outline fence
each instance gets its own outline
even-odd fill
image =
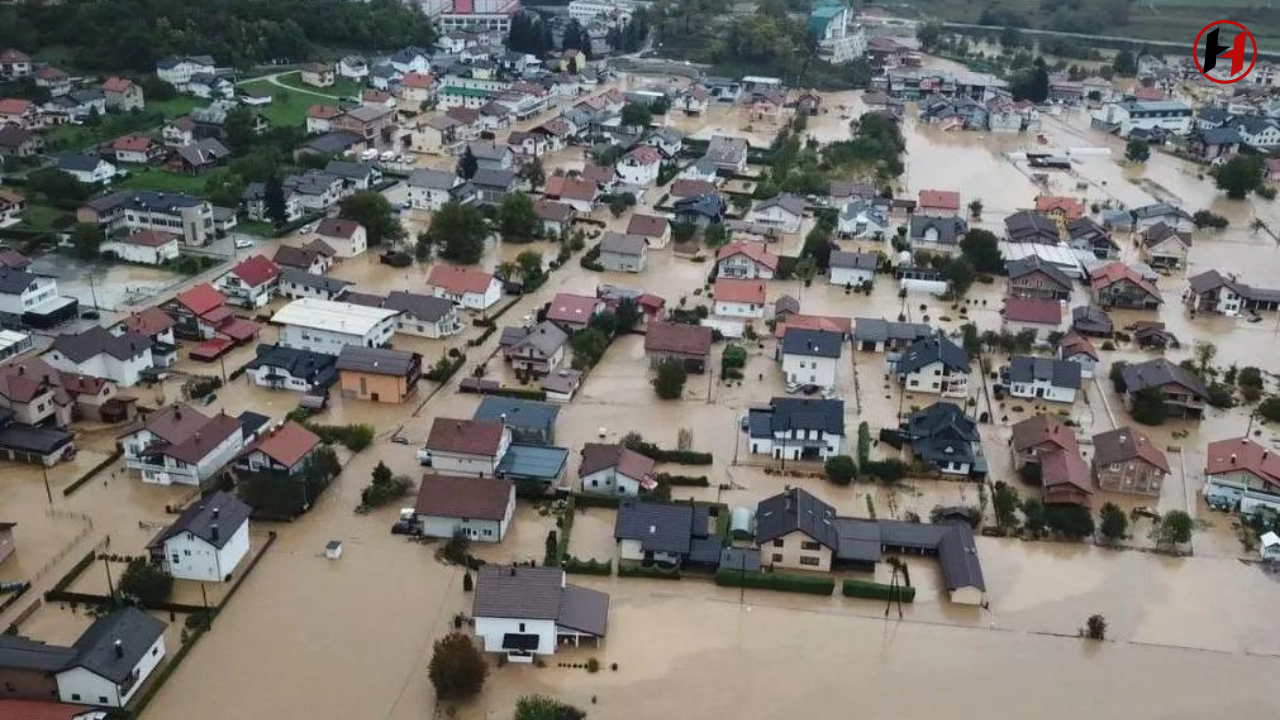
[[[93,528],[92,520],[88,520],[88,522],[74,538],[35,572],[29,581],[34,584],[54,569],[67,555],[71,553],[80,542],[92,532]],[[93,547],[90,552],[95,552],[103,547],[109,545],[109,536],[106,536]],[[59,517],[54,514],[62,511],[51,510],[46,512],[52,517]],[[68,513],[72,515],[83,515],[83,513]]]

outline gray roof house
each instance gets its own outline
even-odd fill
[[[159,533],[149,542],[148,547],[153,555],[164,552],[164,542],[187,532],[219,550],[232,540],[237,529],[249,520],[252,509],[237,497],[220,490],[211,496],[193,503],[171,524]]]
[[[499,342],[505,356],[518,369],[526,369],[541,375],[547,375],[559,364],[568,343],[568,336],[560,327],[549,321],[544,321],[531,328],[505,328]]]
[[[1097,337],[1109,337],[1113,334],[1114,326],[1112,319],[1103,309],[1093,306],[1079,306],[1072,309],[1072,329],[1083,335]]]
[[[944,473],[979,477],[987,473],[987,464],[981,449],[981,438],[975,421],[967,416],[960,406],[942,400],[921,411],[911,414],[900,430],[901,436],[910,443],[912,454],[918,459]]]
[[[1030,211],[1019,211],[1005,218],[1006,235],[1009,240],[1015,242],[1026,242],[1046,244],[1057,244],[1060,238],[1059,226],[1049,217],[1041,213]]]
[[[863,352],[882,352],[888,350],[899,350],[923,339],[931,337],[935,332],[929,324],[891,321],[881,318],[869,318],[861,317],[855,319],[855,327],[853,335],[855,347]]]
[[[673,566],[688,564],[699,564],[715,567],[719,562],[722,543],[720,538],[711,533],[711,520],[708,506],[688,503],[665,503],[628,499],[620,502],[615,523],[614,538],[619,543],[622,560]]]
[[[1073,285],[1071,278],[1055,265],[1045,261],[1039,255],[1031,255],[1010,261],[1006,265],[1009,281],[1009,294],[1015,297],[1019,297],[1064,300],[1069,299]]]
[[[313,297],[328,300],[334,300],[341,296],[352,283],[341,279],[312,273],[293,267],[282,267],[279,278],[279,290],[284,297],[294,299],[305,297]]]
[[[809,357],[840,358],[843,348],[843,338],[840,333],[827,331],[798,328],[790,328],[786,333],[779,344],[779,354]]]
[[[961,347],[945,336],[937,335],[914,342],[896,363],[895,370],[898,374],[907,374],[918,370],[936,362],[941,362],[945,367],[958,371],[967,372],[970,365],[970,357]]]
[[[533,654],[552,654],[561,640],[600,639],[606,635],[608,620],[609,598],[607,594],[567,583],[564,571],[558,568],[502,566],[490,564],[477,570],[472,612],[476,634],[483,638],[486,651],[505,653],[514,661],[530,662]]]
[[[555,426],[559,410],[558,406],[550,403],[494,396],[488,396],[483,398],[472,419],[478,421],[500,421],[511,431],[513,442],[538,445],[552,445],[555,439]]]
[[[1016,356],[1011,358],[1008,375],[1009,382],[1015,386],[1021,384],[1029,386],[1046,385],[1057,390],[1064,391],[1072,397],[1081,386],[1081,367],[1078,363],[1046,357]],[[1041,395],[1028,395],[1033,398]]]
[[[946,217],[933,217],[918,215],[913,215],[909,220],[908,236],[912,243],[925,245],[932,249],[947,250],[957,249],[960,241],[967,232],[967,224],[965,220],[956,216]]]
[[[145,677],[135,677],[135,671],[155,645],[162,640],[166,624],[137,608],[127,607],[98,619],[72,644],[77,658],[63,670],[82,668],[113,683],[120,689],[125,689],[125,693],[141,684]],[[123,701],[113,704],[124,705]]]
[[[710,141],[704,156],[712,161],[718,170],[728,173],[738,173],[744,171],[747,161],[749,146],[746,139],[719,135],[714,135]]]
[[[1135,394],[1145,389],[1154,388],[1164,392],[1166,410],[1172,415],[1195,418],[1202,417],[1207,396],[1207,389],[1201,380],[1193,374],[1180,366],[1162,357],[1139,363],[1127,364],[1122,367],[1121,374],[1124,383],[1126,403],[1131,410]]]
[[[648,244],[643,236],[612,232],[606,232],[600,243],[599,263],[608,271],[635,272],[642,272],[646,269]]]

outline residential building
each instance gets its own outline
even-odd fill
[[[869,253],[836,250],[831,252],[829,260],[830,284],[850,288],[869,286],[873,283],[874,277],[880,261],[876,255]]]
[[[183,511],[176,520],[149,542],[148,548],[153,560],[174,578],[204,582],[224,582],[230,580],[235,570],[250,552],[249,519],[251,508],[235,496],[223,491],[219,491],[208,497],[197,499]]]
[[[1171,471],[1165,455],[1146,434],[1132,427],[1126,426],[1094,435],[1093,475],[1099,488],[1116,492],[1159,497],[1164,480]]]
[[[408,200],[413,209],[426,210],[433,212],[438,211],[451,200],[450,191],[463,183],[462,179],[452,172],[426,169],[418,170],[411,174],[407,181]]]
[[[50,349],[43,357],[49,364],[58,369],[94,377],[110,379],[122,387],[132,387],[140,381],[146,371],[154,367],[150,339],[129,331],[116,336],[99,325],[77,334],[63,334],[56,337]]]
[[[838,0],[823,0],[810,9],[807,26],[810,36],[814,38],[818,56],[827,62],[834,64],[842,64],[850,62],[863,56],[867,48],[867,35],[858,21],[855,10],[847,4]]]
[[[619,503],[614,532],[620,563],[663,568],[678,568],[685,565],[699,565],[713,569],[719,565],[722,545],[721,538],[715,535],[709,506],[689,503],[652,502],[626,498]]]
[[[156,73],[160,80],[165,81],[181,91],[185,91],[192,78],[198,75],[213,75],[216,71],[216,65],[212,57],[207,55],[183,56],[170,57],[159,60],[156,64]]]
[[[845,434],[843,401],[836,399],[818,399],[783,397],[774,397],[767,408],[751,408],[748,414],[748,432],[751,452],[783,460],[823,460],[841,453]]]
[[[1266,447],[1246,437],[1241,437],[1210,442],[1207,447],[1205,474],[1206,481],[1202,491],[1206,500],[1212,507],[1230,509],[1247,516],[1252,515],[1261,510],[1272,512],[1280,511],[1280,456]]]
[[[928,189],[921,189],[918,195],[918,201],[915,213],[926,217],[948,218],[957,216],[960,212],[961,202],[960,192]]]
[[[1080,374],[1083,379],[1093,379],[1100,362],[1100,357],[1096,348],[1088,338],[1073,331],[1063,337],[1058,347],[1058,356],[1061,360],[1074,363],[1080,366]]]
[[[1141,250],[1143,259],[1154,268],[1179,268],[1185,266],[1192,242],[1192,234],[1188,231],[1179,231],[1162,221],[1146,228],[1142,233]]]
[[[1026,331],[1033,331],[1037,341],[1046,340],[1051,333],[1060,332],[1064,329],[1064,304],[1058,300],[1021,297],[1006,297],[1002,313],[1002,329],[1011,333],[1016,334]]]
[[[645,350],[651,366],[655,367],[668,359],[675,359],[681,361],[688,372],[703,373],[710,355],[713,336],[713,329],[707,326],[660,322],[655,320],[648,324],[645,340]]]
[[[1070,221],[1067,225],[1068,243],[1072,248],[1091,252],[1100,260],[1115,259],[1119,254],[1119,247],[1106,229],[1091,218],[1086,218]]]
[[[166,624],[135,607],[126,607],[99,618],[76,640],[71,649],[72,658],[56,672],[57,696],[62,702],[124,708],[166,655],[164,636]]]
[[[545,319],[556,324],[568,333],[580,331],[587,328],[595,314],[603,310],[605,304],[599,298],[568,293],[557,293],[546,308]]]
[[[402,403],[416,390],[421,374],[422,356],[415,352],[349,344],[342,347],[335,366],[339,374],[342,392],[345,397],[375,402]]]
[[[758,280],[753,280],[721,277],[716,280],[713,287],[714,308],[712,313],[725,318],[742,319],[764,319],[767,293],[765,283]]]
[[[1207,399],[1207,390],[1201,380],[1192,373],[1162,357],[1143,362],[1123,365],[1121,375],[1123,382],[1125,404],[1132,412],[1135,394],[1147,389],[1157,389],[1164,396],[1166,410],[1170,416],[1199,419],[1203,416]]]
[[[912,323],[889,321],[882,318],[856,318],[856,324],[852,334],[854,346],[857,350],[864,352],[873,352],[900,351],[919,341],[931,337],[934,333],[933,328],[926,323]]]
[[[153,230],[139,230],[128,235],[107,240],[100,244],[98,252],[107,257],[113,257],[125,262],[150,265],[161,265],[168,261],[175,259],[180,255],[180,237],[170,233]]]
[[[1156,225],[1163,224],[1178,232],[1188,232],[1195,229],[1193,217],[1183,209],[1169,203],[1160,202],[1136,208],[1130,211],[1134,231],[1143,231]]]
[[[221,412],[211,419],[187,405],[175,404],[154,412],[140,425],[120,436],[119,443],[123,450],[127,468],[140,471],[144,482],[164,485],[177,484],[204,486],[244,449],[245,438],[240,420]]]
[[[954,254],[959,252],[961,242],[968,231],[968,225],[960,216],[924,215],[917,213],[911,217],[908,223],[908,238],[914,247],[931,252]]]
[[[971,477],[983,477],[989,469],[981,447],[981,438],[975,421],[966,415],[963,409],[953,403],[942,401],[933,404],[923,410],[910,414],[900,429],[900,434],[909,444],[913,457],[943,474]]]
[[[335,82],[335,71],[334,67],[323,63],[310,63],[303,66],[301,70],[301,81],[304,85],[308,85],[314,87],[324,88],[333,86]]]
[[[105,380],[59,371],[37,356],[0,365],[0,408],[5,409],[8,420],[21,425],[66,428],[76,419],[85,417],[80,411],[80,397],[94,398],[105,386],[111,397],[116,393],[115,384]],[[132,403],[117,402],[120,412],[132,411]],[[117,422],[127,418],[112,418],[108,421]]]
[[[1020,211],[1005,218],[1005,236],[1011,242],[1024,242],[1056,245],[1060,242],[1061,225],[1050,217],[1039,212]]]
[[[804,198],[797,195],[784,193],[757,203],[748,214],[747,220],[759,224],[777,228],[782,232],[790,234],[798,232],[804,216],[805,206]]]
[[[504,539],[515,509],[516,490],[512,481],[506,479],[451,476],[433,473],[424,473],[420,484],[415,505],[415,516],[424,536],[444,539],[451,538],[460,531],[473,541],[484,542],[500,542]]]
[[[330,132],[333,128],[332,121],[342,114],[342,110],[335,106],[322,104],[317,104],[309,106],[306,117],[306,130],[309,135],[316,135]]]
[[[555,439],[555,426],[559,411],[558,406],[542,402],[494,396],[485,396],[471,419],[483,422],[501,422],[511,433],[514,444],[551,446]]]
[[[106,108],[118,112],[129,112],[143,109],[145,105],[144,93],[140,85],[127,78],[113,76],[104,81],[100,87],[104,95]]]
[[[738,241],[721,247],[717,253],[717,277],[768,280],[773,278],[778,268],[779,258],[768,250],[766,246],[760,243],[745,241]]]
[[[497,477],[499,464],[511,444],[511,433],[501,421],[477,421],[438,417],[434,421],[423,450],[419,455],[423,465],[431,467],[437,472],[476,477]]]
[[[578,472],[583,492],[634,497],[639,495],[641,491],[650,492],[658,486],[655,474],[656,461],[618,444],[586,443],[582,450],[582,458]]]
[[[108,234],[149,229],[181,234],[185,244],[193,246],[205,246],[216,236],[212,205],[204,199],[181,194],[136,190],[128,190],[89,200],[76,211],[77,221],[94,224]]]
[[[332,266],[336,251],[322,240],[316,239],[302,246],[279,245],[273,260],[274,264],[282,268],[293,269],[314,274],[322,275],[328,271]]]
[[[866,198],[857,197],[844,202],[840,202],[836,205],[842,208],[838,223],[838,233],[843,237],[862,239],[882,240],[892,234],[889,218],[883,207]]]
[[[1136,130],[1148,132],[1159,130],[1178,135],[1184,135],[1190,131],[1193,119],[1191,107],[1179,101],[1148,101],[1125,100],[1107,104],[1094,116],[1095,122],[1115,131],[1122,137],[1128,137]]]
[[[0,330],[0,362],[6,361],[34,349],[34,344],[30,334],[9,330]]]
[[[551,200],[555,200],[570,206],[577,212],[584,214],[590,214],[595,208],[596,202],[600,194],[599,184],[588,179],[565,176],[553,176],[548,179],[544,188],[544,198]]]
[[[35,129],[39,122],[39,108],[30,100],[19,98],[1,98],[0,103],[0,127],[7,126],[13,126],[19,129],[28,130]]]
[[[568,344],[568,335],[551,321],[543,321],[531,328],[504,328],[500,344],[504,357],[517,372],[524,372],[540,376],[547,376],[560,365],[564,358],[565,349]]]
[[[558,646],[570,642],[576,646],[583,640],[594,640],[597,644],[607,631],[609,595],[569,584],[563,569],[548,567],[506,567],[490,564],[477,571],[472,614],[476,635],[482,638],[486,652],[505,654],[509,662],[532,663],[535,656],[554,654]]]
[[[1145,310],[1156,310],[1163,301],[1159,290],[1150,282],[1141,276],[1131,267],[1119,262],[1114,262],[1092,271],[1090,281],[1094,301],[1104,308],[1115,308]]]
[[[362,139],[370,146],[381,144],[394,127],[395,111],[384,106],[365,105],[349,110],[331,120],[330,124],[334,131],[343,131],[351,133]]]
[[[437,339],[461,332],[463,326],[458,316],[457,307],[452,301],[439,297],[397,290],[390,293],[382,304],[381,308],[399,311],[399,315],[396,319],[396,332],[405,334]]]
[[[538,199],[533,202],[534,212],[541,224],[542,233],[546,236],[553,238],[566,237],[569,230],[577,213],[573,207],[567,204],[555,201],[543,199]]]
[[[281,297],[289,299],[313,298],[330,301],[340,300],[349,301],[344,295],[353,283],[338,278],[315,274],[285,266],[281,271],[279,278],[279,287],[278,292]]]
[[[29,130],[13,126],[0,127],[0,156],[8,158],[25,158],[32,157],[40,153],[44,148],[44,141],[41,136]]]
[[[175,321],[174,332],[178,339],[195,340],[205,340],[215,336],[219,328],[234,318],[231,309],[227,306],[225,297],[211,285],[207,283],[201,283],[179,293],[172,299],[162,304],[161,309]]]
[[[263,308],[276,296],[279,284],[280,266],[260,254],[254,254],[240,261],[216,281],[218,288],[226,298],[228,303],[251,309]]]
[[[1245,311],[1274,310],[1280,308],[1280,290],[1258,288],[1239,281],[1235,276],[1222,274],[1216,270],[1211,269],[1190,278],[1188,292],[1184,294],[1184,303],[1189,310],[1215,313],[1234,317]]]
[[[256,347],[255,358],[245,365],[246,374],[256,385],[273,389],[282,389],[323,396],[337,380],[336,359],[334,355],[313,352],[276,345],[261,344]]]
[[[1060,301],[1069,300],[1073,285],[1072,279],[1058,267],[1046,261],[1038,255],[1031,255],[1005,264],[1009,280],[1009,294],[1014,297]]]
[[[432,269],[427,281],[427,288],[434,296],[448,299],[466,309],[484,311],[496,304],[502,297],[502,283],[491,274],[463,267],[437,264]]]
[[[298,476],[305,470],[307,462],[321,446],[321,438],[302,425],[292,420],[291,419],[261,435],[248,446],[236,462],[236,468],[249,471],[269,473],[281,476]]]
[[[555,372],[544,377],[540,384],[540,389],[545,392],[547,402],[558,403],[569,403],[581,384],[582,372],[568,368],[557,368]]]
[[[105,159],[99,156],[89,155],[66,155],[58,159],[58,169],[71,175],[81,182],[90,185],[107,185],[117,176],[117,168]]]
[[[1105,311],[1099,308],[1091,306],[1080,306],[1072,309],[1072,330],[1085,336],[1108,338],[1112,336],[1114,329],[1113,321]]]
[[[117,163],[124,163],[144,165],[157,161],[164,155],[164,149],[148,136],[131,134],[118,138],[111,142],[108,148]]]
[[[272,322],[281,326],[278,343],[284,346],[337,355],[349,344],[365,348],[380,348],[389,344],[395,327],[395,319],[400,313],[394,310],[368,307],[342,302],[303,298],[291,302],[273,315]]]
[[[599,263],[608,271],[641,273],[646,269],[647,263],[648,244],[644,237],[613,232],[606,232],[600,243]]]
[[[715,224],[724,222],[727,211],[727,206],[723,197],[717,192],[688,197],[684,197],[676,200],[673,205],[674,214],[676,222],[689,223],[703,229]]]
[[[789,385],[815,385],[824,389],[834,388],[836,384],[837,369],[842,358],[844,336],[839,333],[789,327],[778,346],[778,357],[781,362],[784,376]]]
[[[746,169],[749,147],[747,139],[718,135],[714,135],[709,142],[707,150],[704,156],[714,164],[717,171],[729,175],[735,175],[742,174]]]
[[[32,75],[34,67],[30,56],[14,48],[7,48],[0,51],[0,77],[7,81]]]
[[[940,334],[935,336],[919,340],[909,346],[896,361],[890,360],[891,372],[897,377],[900,385],[908,392],[921,392],[949,397],[967,397],[970,368],[968,354],[951,340]]]
[[[1081,385],[1082,373],[1082,366],[1075,362],[1050,358],[1023,356],[1013,356],[1006,371],[1006,381],[1011,396],[1020,398],[1039,399],[1072,404]]]

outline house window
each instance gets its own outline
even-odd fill
[[[815,550],[815,551],[820,549],[820,545],[818,542],[810,541],[806,541],[801,544],[801,550]]]
[[[779,563],[783,562],[783,555],[776,553],[772,555],[772,562]]]
[[[820,566],[820,558],[816,557],[808,556],[804,556],[799,559],[799,563],[802,565],[811,566]]]
[[[71,697],[73,701],[80,701],[81,697],[79,693],[73,693]]]
[[[106,705],[108,702],[108,698],[105,696],[99,696],[99,704]]]
[[[158,653],[158,647],[153,647],[151,651],[151,655],[155,657]]]
[[[172,563],[176,564],[180,564],[181,560],[179,554],[175,552],[172,556]]]
[[[784,539],[779,538],[773,541],[773,547],[777,547],[779,548],[784,547]]]
[[[524,632],[525,632],[526,627],[525,623],[519,623],[519,632],[523,633]]]

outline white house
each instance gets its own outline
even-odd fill
[[[90,185],[104,185],[109,183],[118,173],[116,166],[100,156],[80,155],[67,155],[59,159],[57,168],[71,175],[81,182]]]
[[[1189,105],[1178,101],[1148,101],[1127,100],[1105,105],[1094,118],[1105,124],[1116,128],[1122,137],[1128,137],[1133,130],[1151,131],[1158,128],[1179,135],[1184,135],[1190,131],[1193,121],[1192,111]]]
[[[132,387],[139,382],[144,371],[154,367],[150,339],[128,330],[117,336],[100,326],[96,326],[76,335],[64,334],[56,337],[51,348],[42,358],[57,369],[89,376],[112,379],[121,387]]]
[[[841,212],[838,222],[838,232],[842,237],[876,239],[882,239],[890,235],[890,222],[885,212],[868,201],[860,199],[854,199],[847,203]]]
[[[78,302],[73,298],[64,297],[59,294],[56,279],[8,267],[0,267],[0,316],[9,315],[12,324],[16,321],[33,328],[49,328],[75,317],[78,313]]]
[[[844,341],[842,334],[835,332],[795,328],[788,328],[780,343],[777,351],[787,383],[803,385],[811,384],[823,388],[833,388],[836,383],[837,368],[842,357]]]
[[[175,521],[152,540],[148,546],[153,559],[175,579],[191,580],[205,582],[226,582],[250,551],[250,507],[233,495],[220,491],[211,496],[195,500]]]
[[[963,397],[967,395],[970,369],[969,357],[965,351],[945,336],[940,335],[919,340],[912,344],[896,359],[890,358],[890,368],[906,391],[939,394],[945,397]]]
[[[396,320],[396,332],[411,335],[436,339],[460,332],[464,328],[459,318],[456,305],[447,299],[416,293],[396,290],[389,294],[381,307],[400,312]]]
[[[156,73],[160,80],[164,81],[184,91],[194,76],[204,74],[213,74],[217,70],[212,56],[186,56],[165,58],[156,63]]]
[[[127,468],[139,471],[144,482],[164,485],[179,484],[200,486],[217,474],[244,449],[244,433],[240,421],[222,412],[210,419],[191,407],[179,404],[167,407],[152,414],[144,424],[127,432],[119,438]]]
[[[658,486],[654,474],[656,461],[618,444],[587,443],[583,448],[579,474],[582,491],[588,493],[629,496],[637,496],[641,490],[652,490]]]
[[[351,258],[363,254],[366,250],[368,245],[366,228],[358,222],[337,218],[326,217],[320,223],[316,231],[319,239],[329,246],[333,248],[338,258]]]
[[[424,474],[418,492],[415,508],[415,515],[424,536],[448,539],[461,529],[472,541],[501,542],[504,538],[515,510],[516,496],[513,481],[491,477],[466,477],[442,475],[433,472]]]
[[[174,234],[145,229],[120,238],[105,241],[100,244],[99,251],[103,254],[110,254],[125,262],[150,265],[159,265],[176,258],[180,255],[180,237]]]
[[[505,654],[509,662],[532,663],[535,656],[554,654],[558,646],[565,643],[579,644],[584,640],[594,640],[597,644],[607,631],[609,595],[569,584],[562,569],[551,567],[520,567],[489,564],[477,570],[472,614],[476,636],[482,639],[486,652]]]
[[[768,251],[764,244],[755,242],[743,241],[729,244],[721,248],[717,253],[717,276],[723,278],[757,279],[764,280],[773,279],[779,263],[778,256]]]
[[[1087,338],[1072,331],[1064,336],[1058,348],[1058,355],[1061,360],[1072,362],[1080,366],[1081,377],[1085,379],[1092,379],[1100,362],[1100,357],[1092,342]]]
[[[407,180],[407,194],[410,205],[415,209],[437,212],[451,200],[450,190],[462,184],[463,180],[453,172],[425,169],[414,171]]]
[[[502,294],[502,283],[491,274],[463,267],[439,264],[432,269],[427,281],[427,287],[434,296],[449,299],[464,308],[483,311],[499,302]]]
[[[419,453],[421,463],[442,474],[478,477],[492,477],[496,475],[498,465],[511,443],[511,431],[501,422],[467,420],[437,417],[434,421],[425,445]]]
[[[750,450],[753,454],[767,455],[777,459],[824,459],[841,454],[845,432],[844,421],[844,405],[843,400],[775,397],[767,408],[751,408],[748,414],[748,430]]]
[[[123,708],[133,697],[166,655],[164,636],[166,624],[136,607],[126,607],[98,619],[82,634],[73,647],[74,661],[56,672],[58,699],[65,703]]]
[[[616,165],[616,170],[623,183],[644,187],[656,184],[661,165],[662,155],[658,149],[647,145],[639,145],[619,159]]]
[[[879,263],[878,257],[874,254],[858,252],[838,251],[832,251],[829,258],[830,277],[829,282],[833,285],[855,288],[865,284],[869,285],[873,282],[875,273]]]
[[[302,298],[291,302],[273,316],[272,322],[281,326],[278,342],[284,346],[335,355],[339,354],[345,344],[366,347],[383,347],[389,344],[395,328],[395,319],[400,313],[394,310],[312,298]]]
[[[750,222],[777,228],[784,233],[798,233],[804,215],[805,203],[803,198],[796,195],[784,193],[758,203],[748,214],[746,219]]]
[[[1025,330],[1035,331],[1037,340],[1044,340],[1052,333],[1065,330],[1065,316],[1063,302],[1053,299],[1012,297],[1006,298],[1003,312],[1002,329],[1015,334]]]
[[[256,385],[273,389],[282,389],[300,392],[322,392],[337,380],[336,359],[333,355],[318,353],[275,345],[262,344],[257,347],[255,358],[245,365],[246,374]]]
[[[227,299],[227,303],[254,309],[265,307],[275,296],[279,287],[280,266],[259,253],[242,260],[217,280],[217,288]]]
[[[1075,362],[1050,358],[1023,356],[1014,356],[1011,360],[1007,373],[1007,380],[1010,393],[1014,397],[1045,400],[1070,404],[1074,402],[1081,385],[1082,373],[1082,366]]]
[[[1208,443],[1205,472],[1206,483],[1203,490],[1206,500],[1213,507],[1234,509],[1244,515],[1252,515],[1260,509],[1280,512],[1280,454],[1246,437],[1239,437]]]

